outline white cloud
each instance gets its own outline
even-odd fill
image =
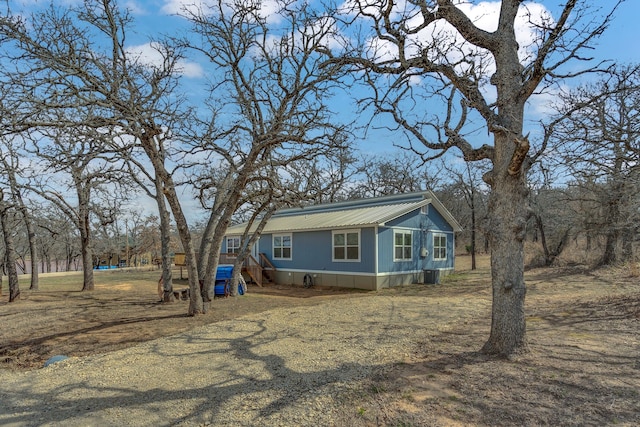
[[[213,7],[217,5],[217,1],[213,0],[165,0],[165,2],[161,9],[161,12],[172,15],[173,14],[182,15],[187,14],[193,14],[197,15],[202,13],[206,14]],[[260,15],[266,19],[267,23],[277,23],[281,21],[281,17],[278,13],[281,7],[282,1],[280,0],[263,0],[260,4]]]
[[[172,15],[177,14],[182,14],[187,11],[193,13],[197,13],[202,10],[205,10],[214,4],[214,2],[210,0],[166,0],[164,4],[161,9],[161,12]]]
[[[283,19],[279,13],[281,8],[281,2],[278,0],[263,0],[261,4],[261,15],[266,19],[267,23],[274,24],[279,22]]]
[[[149,13],[135,0],[124,1],[123,7],[128,10],[132,13],[136,15],[145,15]]]
[[[552,114],[557,113],[556,104],[560,98],[560,95],[570,91],[570,87],[566,85],[560,85],[547,88],[541,93],[535,93],[527,100],[527,116],[543,119]]]
[[[164,61],[164,57],[162,52],[162,48],[156,43],[148,43],[140,45],[132,46],[127,48],[127,53],[130,57],[134,58],[142,64],[149,67],[161,67]],[[191,78],[198,78],[204,76],[204,70],[200,65],[194,62],[183,60],[179,60],[177,64],[176,72],[181,75]]]
[[[426,50],[434,61],[455,64],[459,63],[462,59],[474,57],[473,65],[476,71],[481,71],[483,75],[488,76],[495,72],[495,67],[492,56],[485,50],[472,45],[463,38],[452,25],[443,20],[439,20],[423,29],[417,34],[409,37],[405,54],[410,57],[420,54]],[[552,25],[554,21],[550,12],[541,3],[529,2],[522,5],[517,16],[515,26],[516,38],[520,46],[518,53],[522,63],[526,64],[534,58],[537,46],[536,42],[540,36],[538,26],[543,23],[547,26]],[[497,29],[501,5],[500,1],[483,1],[476,3],[465,0],[457,0],[457,7],[465,13],[477,27],[491,33]],[[421,16],[410,3],[399,2],[394,11],[392,18],[397,21],[402,15],[413,16],[405,21],[408,29],[416,28],[423,23]],[[397,56],[398,52],[390,42],[374,39],[369,41],[370,55],[378,59],[389,60]],[[342,8],[353,8],[353,3],[362,0],[349,0]],[[366,10],[371,13],[376,12],[370,7]],[[459,66],[470,66],[467,64]]]
[[[200,64],[194,62],[186,61],[179,61],[177,71],[182,75],[189,78],[202,78],[205,74],[204,70]]]

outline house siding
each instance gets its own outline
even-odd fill
[[[275,282],[283,284],[302,284],[306,274],[310,274],[315,285],[367,289],[373,290],[412,283],[422,283],[425,277],[424,270],[440,270],[442,276],[454,268],[454,230],[460,230],[459,226],[431,192],[414,194],[340,203],[332,205],[286,210],[278,215],[270,230],[265,230],[258,242],[257,252],[264,253],[275,267]],[[358,229],[360,233],[360,261],[333,261],[333,231]],[[410,232],[412,237],[412,252],[410,260],[394,260],[394,235],[395,231]],[[292,248],[292,259],[273,259],[273,235],[291,234]],[[446,259],[434,260],[434,236],[438,232],[446,235]],[[432,204],[427,205],[427,215],[420,212],[427,202],[426,197],[435,201],[437,208]],[[394,210],[407,212],[398,217],[394,216]],[[427,252],[427,256],[421,256],[423,247]],[[226,252],[226,239],[221,251]],[[377,211],[369,206],[381,206]]]
[[[426,269],[435,269],[446,270],[453,269],[454,263],[453,251],[454,243],[454,234],[451,226],[437,210],[429,206],[428,214],[422,214],[419,209],[398,218],[379,228],[379,246],[378,269],[379,273],[407,273],[403,280],[412,280],[420,282],[422,271]],[[412,261],[394,261],[394,231],[412,231]],[[444,233],[447,237],[447,260],[434,260],[433,240],[434,233]],[[429,254],[425,257],[421,257],[421,250],[424,246]],[[398,280],[386,280],[391,287]]]
[[[332,261],[332,230],[297,232],[292,232],[292,260],[274,259],[272,246],[273,234],[262,234],[260,241],[260,252],[264,253],[278,270],[290,271],[368,273],[375,274],[375,233],[373,227],[360,228],[360,261]]]

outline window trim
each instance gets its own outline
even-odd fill
[[[238,254],[240,251],[242,245],[241,240],[241,236],[237,235],[233,235],[235,236],[227,236],[226,239],[225,243],[226,247],[226,254]],[[238,246],[230,245],[229,244],[230,241],[233,241],[235,243],[236,239],[238,243]],[[230,251],[229,249],[234,247],[235,251]]]
[[[280,260],[292,260],[293,254],[293,238],[292,233],[280,233],[272,235],[272,255],[273,259]],[[289,248],[290,256],[288,257],[276,257],[275,252],[276,248],[284,249],[285,248]],[[276,246],[275,243],[277,237],[289,237],[289,246],[279,245],[281,246]]]
[[[433,233],[433,242],[432,240],[433,246],[433,261],[446,261],[448,258],[448,252],[447,248],[448,244],[448,238],[446,233]],[[436,238],[441,238],[444,237],[444,246],[440,245],[436,246]],[[444,257],[436,257],[441,249],[444,249]]]
[[[394,262],[408,262],[413,260],[413,243],[414,241],[413,236],[413,232],[410,230],[393,230],[393,258]],[[409,247],[410,251],[410,257],[408,258],[402,257],[404,258],[396,258],[396,248],[403,248],[402,252],[404,256],[404,249]],[[396,234],[402,234],[402,238],[403,244],[399,246],[396,243]],[[405,236],[407,235],[411,236],[411,240],[410,245],[407,246],[405,243]]]
[[[361,262],[362,247],[361,242],[361,229],[345,229],[343,230],[332,230],[331,245],[332,262]],[[347,235],[353,233],[357,234],[358,243],[357,241],[358,259],[347,259],[347,249],[354,246],[347,245]],[[343,234],[345,238],[345,242],[344,246],[340,246],[345,249],[345,258],[335,258],[335,251],[336,247],[335,242],[335,236],[339,234]]]

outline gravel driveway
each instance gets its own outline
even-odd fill
[[[210,325],[182,334],[152,341],[120,351],[81,358],[72,358],[35,371],[23,372],[0,371],[0,426],[161,426],[165,425],[264,426],[320,426],[341,425],[340,419],[344,419],[344,397],[358,386],[359,381],[404,360],[413,350],[416,341],[428,334],[431,315],[437,310],[441,323],[443,314],[435,302],[423,296],[374,295],[330,301],[317,306],[280,309]]]

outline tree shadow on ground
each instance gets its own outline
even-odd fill
[[[115,385],[95,386],[90,380],[73,381],[47,392],[38,392],[37,387],[27,386],[20,390],[0,394],[4,406],[2,422],[12,425],[37,425],[46,417],[47,423],[54,425],[66,425],[114,423],[107,415],[112,411],[123,413],[123,419],[134,425],[154,425],[159,422],[166,425],[185,424],[219,425],[225,423],[229,414],[220,414],[227,407],[237,407],[237,402],[261,395],[264,401],[250,401],[252,409],[247,411],[249,418],[244,419],[244,425],[260,425],[261,421],[280,415],[286,408],[301,404],[307,396],[313,395],[323,388],[360,378],[362,372],[374,368],[358,363],[346,362],[334,367],[300,372],[292,369],[284,358],[276,354],[258,354],[255,349],[276,340],[260,337],[265,331],[264,325],[259,325],[259,330],[241,337],[223,342],[214,338],[185,334],[188,338],[179,357],[185,359],[207,360],[214,371],[216,361],[229,360],[239,369],[231,370],[226,364],[225,373],[229,375],[223,380],[212,379],[209,384],[191,387],[187,380],[178,391],[160,387],[140,391],[137,380],[130,386]],[[152,353],[160,357],[168,356],[160,343],[151,346]],[[138,413],[148,417],[156,413],[148,419],[127,419],[130,409],[134,415],[139,408],[147,408]],[[261,366],[260,373],[240,368],[248,364]],[[26,406],[21,402],[39,402],[32,406]],[[64,396],[70,393],[77,397],[71,399]],[[189,344],[196,344],[195,349],[189,349]],[[10,410],[16,411],[11,415],[7,415]],[[99,365],[91,369],[103,369]],[[64,370],[64,361],[59,367]],[[227,421],[237,426],[235,421]]]
[[[588,425],[636,425],[640,420],[640,402],[638,402],[640,382],[640,366],[634,367],[634,358],[593,351],[572,351],[563,353],[566,349],[535,345],[531,349],[538,356],[526,355],[515,361],[492,358],[476,352],[456,352],[397,367],[383,377],[375,379],[369,389],[377,391],[360,404],[364,412],[375,415],[367,419],[370,423],[383,421],[382,425],[470,425],[493,426]],[[621,378],[614,372],[602,366],[615,366],[625,371]],[[364,423],[355,425],[372,425]]]

